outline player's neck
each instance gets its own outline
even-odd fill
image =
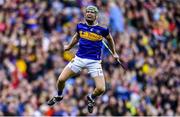
[[[99,24],[97,22],[87,21],[86,20],[86,24],[89,26],[95,26]]]

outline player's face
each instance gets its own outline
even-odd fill
[[[85,15],[85,19],[88,21],[95,21],[96,19],[96,13],[90,10],[89,11],[87,10]]]

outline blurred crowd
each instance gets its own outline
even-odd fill
[[[0,0],[0,116],[25,116],[29,115],[34,116],[54,116],[99,115],[113,116],[122,115],[155,115],[176,116],[180,115],[180,38],[180,2],[177,0]],[[62,102],[52,107],[47,106],[46,103],[52,96],[56,95],[56,82],[59,75],[69,60],[73,58],[76,51],[77,51],[78,45],[68,52],[63,52],[63,45],[69,43],[75,31],[76,24],[84,20],[83,16],[84,8],[88,5],[96,5],[99,9],[99,15],[98,20],[100,25],[109,27],[114,39],[116,45],[116,49],[120,57],[128,66],[126,73],[113,58],[106,48],[103,46],[103,66],[106,83],[106,92],[96,100],[96,106],[93,113],[89,114],[87,110],[86,95],[94,90],[94,82],[88,73],[86,69],[76,76],[71,78],[66,82],[66,86],[64,92],[64,98]]]

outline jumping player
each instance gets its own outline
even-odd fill
[[[78,23],[76,28],[76,32],[71,41],[69,45],[65,46],[64,49],[66,51],[70,50],[73,46],[79,42],[79,48],[74,59],[66,66],[60,75],[57,82],[57,91],[58,95],[53,97],[53,98],[48,101],[47,104],[51,106],[58,102],[60,102],[63,98],[62,93],[65,85],[65,81],[69,78],[75,75],[80,72],[83,68],[87,68],[90,74],[94,80],[95,81],[95,85],[96,87],[92,93],[87,96],[88,106],[88,110],[91,114],[93,112],[93,108],[95,104],[95,99],[102,94],[105,90],[105,81],[102,69],[101,62],[101,57],[102,39],[105,38],[109,44],[111,50],[115,59],[119,59],[119,57],[116,52],[114,42],[108,28],[106,28],[102,27],[97,24],[96,20],[98,16],[98,11],[97,7],[93,6],[89,6],[86,8],[85,17],[85,23]]]

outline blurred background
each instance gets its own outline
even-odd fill
[[[76,76],[71,78],[66,82],[66,86],[64,92],[64,98],[62,102],[52,107],[47,106],[46,103],[52,96],[56,95],[56,89],[55,85],[58,77],[64,67],[72,58],[77,50],[78,45],[68,52],[63,53],[63,45],[69,43],[75,31],[76,23],[84,21],[83,16],[84,8],[88,5],[96,5],[99,9],[99,16],[98,20],[100,25],[108,26],[116,44],[116,50],[123,61],[127,62],[128,66],[127,72],[124,72],[105,47],[103,47],[103,52],[102,56],[104,73],[106,81],[106,92],[96,100],[96,106],[92,115],[97,115],[112,116],[123,115],[132,116],[137,115],[141,116],[148,115],[155,115],[176,116],[180,115],[180,38],[180,2],[177,0],[0,0],[0,116],[10,116],[14,115],[19,116],[63,116],[90,115],[87,110],[86,95],[92,92],[94,87],[93,79],[88,75],[86,69]]]

